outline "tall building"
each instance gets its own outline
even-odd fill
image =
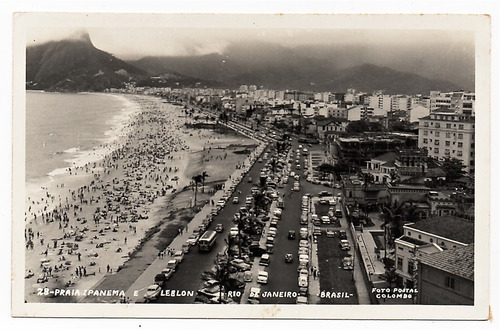
[[[409,96],[403,95],[393,95],[391,99],[391,111],[403,110],[404,111],[409,110],[411,107],[411,99]]]
[[[418,148],[427,148],[429,156],[443,160],[446,158],[456,158],[462,161],[467,173],[473,174],[475,166],[475,122],[473,116],[464,114],[454,110],[445,110],[437,110],[433,112],[428,116],[424,117],[419,120],[419,127]]]
[[[468,92],[468,93],[462,91],[456,92],[450,92],[430,91],[430,107],[431,111],[443,108],[455,110],[461,113],[472,115],[475,115],[475,93]]]

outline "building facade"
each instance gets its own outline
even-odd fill
[[[459,113],[453,110],[442,110],[433,112],[428,116],[424,117],[419,120],[419,128],[418,147],[428,149],[428,156],[443,160],[446,158],[456,158],[460,160],[465,167],[465,171],[473,175],[475,166],[475,121],[473,116]]]
[[[417,285],[418,289],[417,300],[417,304],[432,305],[474,305],[474,243],[470,245],[456,248],[433,254],[421,256],[418,260],[417,269]]]

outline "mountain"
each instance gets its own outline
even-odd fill
[[[141,79],[147,75],[145,71],[123,61],[108,53],[94,47],[89,36],[85,31],[65,40],[50,42],[44,44],[28,47],[26,51],[26,89],[38,89],[56,91],[100,91],[112,87],[121,87],[126,82]]]
[[[236,89],[241,85],[256,85],[263,88],[280,90],[287,89],[317,91],[345,91],[348,87],[367,92],[381,90],[389,94],[427,94],[432,90],[446,91],[464,89],[474,85],[474,66],[466,52],[447,53],[438,47],[422,50],[416,48],[394,47],[390,49],[365,45],[358,45],[346,47],[339,45],[317,45],[285,46],[273,43],[259,43],[248,41],[229,44],[222,52],[195,56],[179,56],[145,57],[138,60],[125,62],[108,53],[94,47],[88,34],[84,32],[69,39],[28,47],[26,51],[26,88],[65,91],[98,91],[112,87],[122,87],[125,82],[135,81],[139,86],[174,87],[207,87]],[[449,78],[460,83],[449,82]]]
[[[397,71],[386,67],[377,66],[372,64],[361,65],[337,71],[328,79],[324,80],[316,80],[315,87],[319,90],[333,90],[344,91],[349,88],[353,88],[360,91],[368,91],[368,92],[381,90],[386,94],[410,94],[408,95],[419,94],[428,95],[430,91],[434,90],[447,91],[459,90],[460,88],[456,85],[447,81],[426,78],[415,74]]]

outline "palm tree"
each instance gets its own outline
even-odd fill
[[[363,184],[365,192],[366,192],[369,184],[374,182],[374,177],[371,173],[365,172],[362,173],[363,179]]]
[[[230,279],[229,263],[229,259],[227,255],[227,248],[223,255],[218,255],[215,261],[215,266],[210,270],[202,273],[202,278],[205,280],[214,280],[219,287],[219,303],[222,303],[222,292],[228,292],[231,286]]]
[[[202,182],[203,178],[202,175],[195,175],[197,176],[193,176],[192,179],[194,181],[195,185],[195,197],[194,202],[196,206],[197,198],[197,194],[198,184]]]
[[[204,193],[205,179],[206,177],[210,177],[209,176],[206,171],[203,171],[202,175],[201,173],[202,179],[202,193]]]
[[[384,229],[384,238],[386,243],[385,250],[387,253],[387,247],[393,248],[395,239],[403,234],[401,229],[402,225],[403,218],[403,207],[396,202],[392,206],[382,205],[380,208],[384,222],[382,226]]]

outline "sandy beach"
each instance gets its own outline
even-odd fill
[[[208,175],[203,194],[199,190],[197,206],[208,201],[218,182],[225,181],[235,168],[241,165],[256,142],[230,131],[225,134],[208,129],[191,130],[185,127],[186,119],[182,108],[163,103],[161,99],[147,96],[125,95],[128,100],[138,105],[138,110],[123,122],[123,128],[117,138],[101,148],[106,151],[100,160],[68,167],[65,171],[50,178],[39,191],[26,197],[25,226],[25,302],[57,302],[80,301],[74,295],[53,298],[48,301],[47,292],[54,289],[78,290],[82,291],[92,289],[108,275],[115,274],[143,247],[144,243],[170,221],[168,237],[174,236],[178,226],[184,226],[193,210],[194,195],[191,178],[205,171]],[[177,196],[174,204],[171,200]]]

